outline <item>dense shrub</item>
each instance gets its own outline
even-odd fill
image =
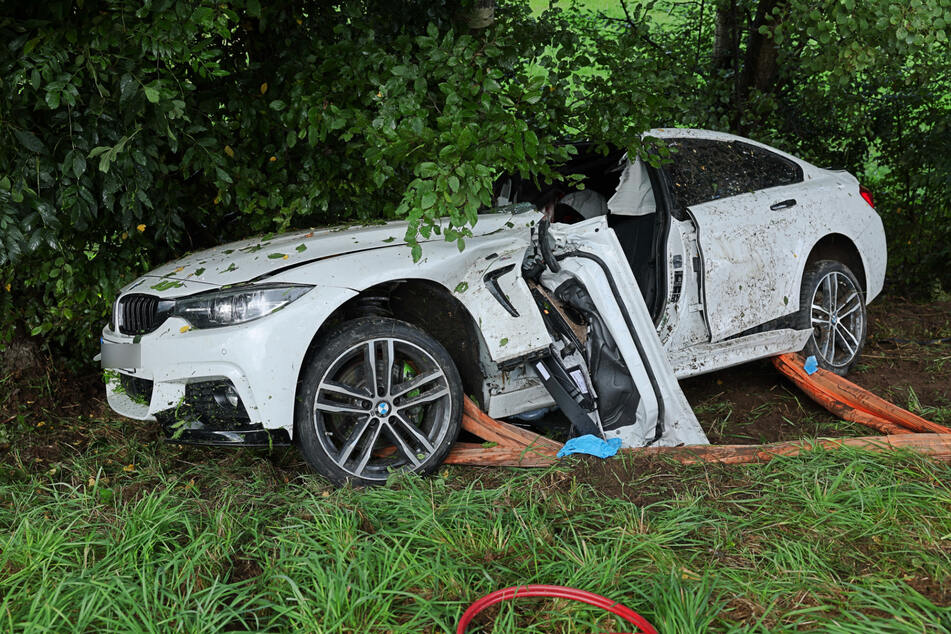
[[[949,197],[948,50],[944,27],[951,18],[948,0],[909,3],[787,0],[722,0],[712,3],[647,3],[604,15],[573,7],[532,15],[525,0],[497,1],[493,26],[471,28],[471,0],[339,3],[243,0],[55,1],[2,9],[0,62],[0,286],[0,342],[20,331],[82,359],[94,349],[111,300],[124,281],[177,254],[235,238],[297,226],[403,217],[409,220],[408,239],[430,235],[435,218],[449,216],[452,227],[442,235],[462,245],[479,206],[487,202],[492,179],[501,169],[552,178],[551,165],[567,159],[566,136],[635,146],[638,131],[659,125],[683,124],[730,130],[778,144],[823,164],[850,169],[876,190],[891,237],[892,282],[925,291],[948,279]]]
[[[96,2],[53,2],[26,8],[0,21],[3,125],[0,129],[0,280],[7,290],[0,295],[0,328],[7,339],[17,326],[73,352],[90,352],[117,288],[131,277],[180,252],[251,234],[301,225],[401,217],[410,219],[409,239],[430,235],[435,217],[450,216],[453,225],[444,235],[462,245],[479,206],[488,202],[491,183],[498,169],[550,175],[548,162],[567,157],[567,148],[557,145],[567,128],[584,129],[586,120],[573,121],[567,94],[576,51],[564,20],[534,21],[524,6],[500,7],[493,27],[473,31],[466,23],[468,6],[417,1],[397,5],[385,1],[354,3],[156,0],[139,6],[120,0]],[[559,40],[557,55],[547,44]]]

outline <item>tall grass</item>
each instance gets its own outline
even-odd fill
[[[684,467],[622,458],[604,462],[571,460],[551,469],[531,472],[488,472],[454,467],[428,479],[405,477],[384,488],[333,491],[314,475],[296,476],[292,453],[277,459],[247,451],[216,462],[223,453],[205,452],[210,464],[175,459],[178,449],[127,442],[102,445],[59,464],[55,471],[7,472],[0,486],[0,631],[171,631],[452,632],[465,606],[484,593],[512,584],[547,583],[575,586],[612,597],[640,612],[663,632],[797,632],[803,629],[834,632],[951,632],[951,610],[946,606],[951,585],[951,466],[904,455],[877,455],[854,451],[823,452],[746,467]],[[531,600],[501,607],[480,631],[577,632],[617,630],[620,626],[591,608],[554,600]],[[135,461],[133,470],[124,471],[119,456]]]

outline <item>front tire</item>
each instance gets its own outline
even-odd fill
[[[854,366],[863,349],[867,333],[867,322],[865,294],[855,276],[849,268],[840,262],[832,260],[819,260],[808,266],[802,282],[798,323],[800,329],[812,329],[813,333],[802,352],[806,356],[816,356],[819,366],[843,376]]]
[[[461,424],[463,389],[457,369],[445,348],[429,334],[411,324],[394,319],[373,317],[349,321],[323,336],[302,378],[295,415],[295,435],[302,454],[311,467],[338,486],[348,482],[358,485],[382,484],[395,471],[428,473],[436,469],[448,453],[458,434]]]

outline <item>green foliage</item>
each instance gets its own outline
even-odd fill
[[[944,148],[951,146],[951,52],[946,33],[951,21],[951,0],[917,0],[910,2],[835,0],[723,0],[712,3],[646,2],[640,10],[647,12],[667,7],[669,20],[647,24],[629,10],[625,19],[606,11],[599,18],[619,34],[610,43],[615,47],[605,64],[623,65],[635,59],[635,76],[643,77],[645,56],[662,60],[670,79],[669,88],[681,97],[651,105],[667,125],[676,124],[726,130],[777,145],[819,165],[852,171],[873,192],[889,238],[889,283],[894,290],[926,298],[937,287],[951,288],[951,272],[946,265],[951,251],[951,156]]]
[[[707,3],[620,3],[596,12],[555,3],[534,15],[525,0],[499,0],[492,27],[474,31],[466,24],[470,0],[347,3],[155,0],[136,5],[116,0],[76,3],[59,0],[5,11],[0,30],[0,217],[0,339],[8,340],[15,330],[42,336],[48,344],[87,356],[119,286],[153,266],[187,250],[298,226],[404,218],[415,256],[422,254],[417,239],[447,239],[463,248],[479,209],[489,202],[493,178],[503,171],[556,179],[552,167],[570,156],[564,138],[610,141],[640,152],[637,134],[652,127],[677,124],[726,129],[780,145],[820,164],[849,169],[875,190],[890,235],[892,280],[922,290],[951,283],[946,265],[951,243],[949,89],[951,0],[853,2],[848,0],[742,0]]]
[[[10,291],[0,293],[0,336],[8,340],[15,326],[75,352],[90,353],[118,287],[151,266],[182,252],[257,233],[331,222],[407,218],[407,236],[419,258],[418,238],[441,232],[436,219],[449,218],[442,236],[462,247],[479,210],[490,202],[492,181],[501,169],[555,179],[550,165],[568,157],[570,148],[558,143],[574,124],[567,92],[575,65],[571,46],[549,46],[567,27],[565,20],[536,21],[522,4],[498,6],[496,26],[471,33],[466,24],[466,4],[413,2],[394,7],[385,1],[340,4],[241,1],[229,3],[158,0],[137,7],[117,0],[81,3],[54,2],[1,19],[2,120],[0,135],[0,280]]]
[[[81,333],[82,341],[92,341],[110,300],[121,283],[148,266],[147,253],[162,257],[181,248],[197,225],[212,226],[220,214],[209,213],[214,186],[224,172],[216,155],[221,135],[207,118],[211,106],[202,102],[202,85],[226,74],[219,47],[239,20],[235,11],[209,3],[147,3],[136,11],[127,3],[92,3],[74,10],[70,2],[42,6],[39,19],[29,15],[0,20],[0,29],[7,44],[1,56],[3,117],[0,148],[0,279],[11,288],[0,301],[0,321],[7,334],[14,322],[63,345]]]

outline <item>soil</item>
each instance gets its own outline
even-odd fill
[[[61,461],[68,456],[81,453],[91,439],[92,421],[109,415],[101,375],[97,373],[78,374],[57,366],[49,359],[44,359],[44,363],[37,365],[28,364],[0,377],[0,466],[4,463],[10,448],[10,439],[15,428],[30,427],[30,434],[16,433],[20,462],[33,470],[48,470],[50,465]]]

